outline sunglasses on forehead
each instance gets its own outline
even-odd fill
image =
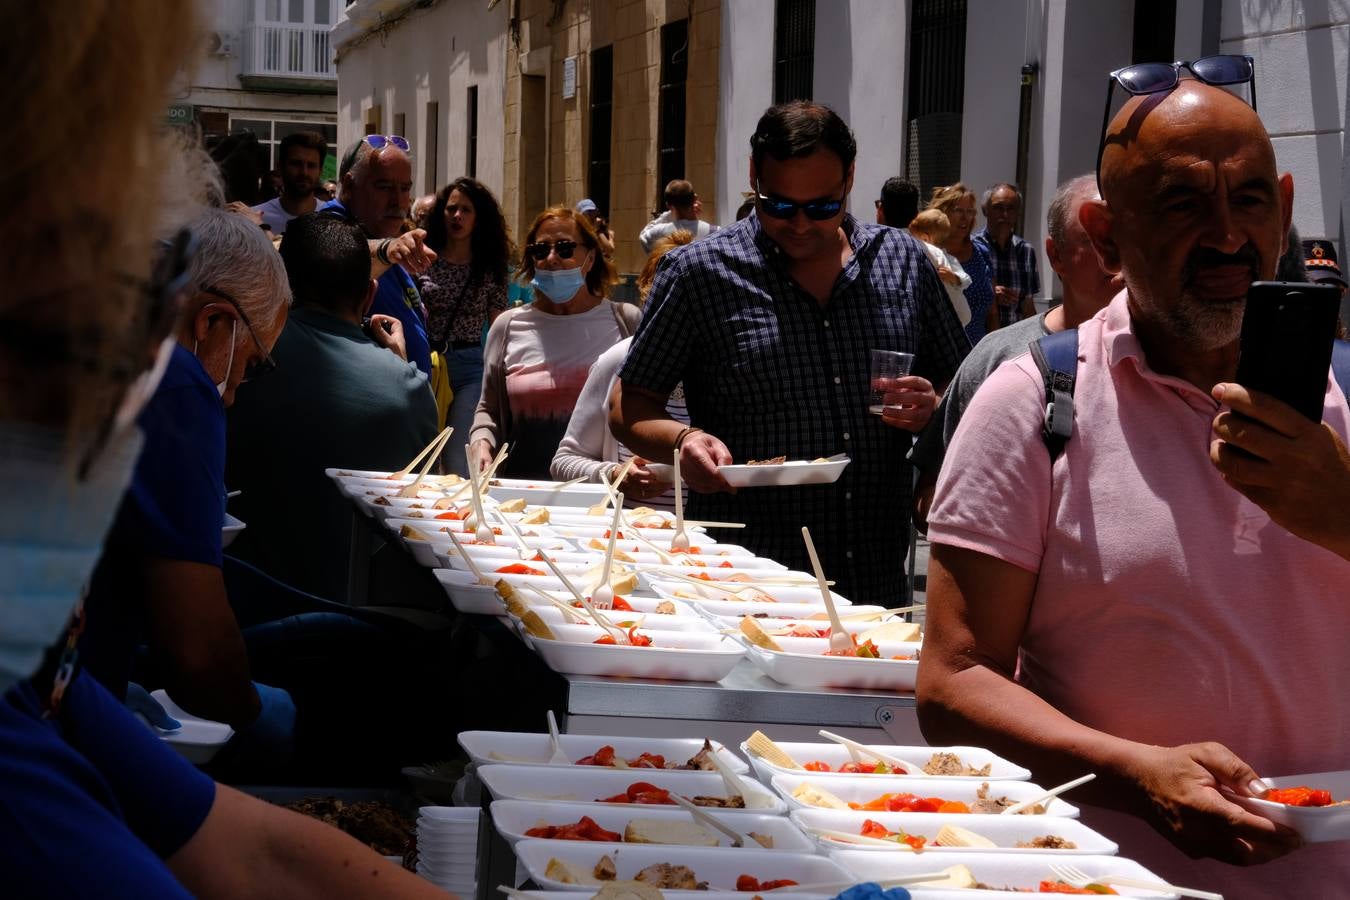
[[[1133,65],[1110,72],[1108,79],[1108,91],[1099,141],[1096,163],[1096,174],[1099,187],[1101,166],[1111,113],[1111,102],[1114,89],[1117,84],[1128,94],[1138,96],[1170,91],[1179,85],[1183,68],[1189,71],[1196,81],[1213,86],[1225,86],[1249,84],[1249,101],[1254,111],[1256,107],[1253,57],[1247,55],[1217,55],[1190,61],[1178,61],[1171,63],[1146,63]]]
[[[529,244],[526,248],[526,253],[537,261],[544,261],[554,251],[561,260],[571,260],[578,246],[574,241],[563,239],[555,242],[541,241]]]
[[[371,148],[377,151],[381,150],[391,145],[402,151],[406,152],[410,152],[410,145],[408,141],[405,137],[398,135],[383,135],[374,134],[365,136],[364,140]]]

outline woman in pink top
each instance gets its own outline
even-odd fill
[[[549,479],[549,469],[591,366],[603,351],[634,332],[641,313],[636,306],[609,301],[606,296],[617,275],[611,263],[603,257],[595,230],[586,217],[560,205],[542,211],[526,234],[519,278],[535,288],[534,303],[501,314],[490,328],[484,353],[484,379],[470,439],[475,464],[485,467],[502,444],[510,443],[510,455],[500,474],[516,477]]]

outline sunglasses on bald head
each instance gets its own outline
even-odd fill
[[[1171,63],[1146,63],[1133,65],[1110,72],[1108,80],[1108,91],[1099,141],[1096,164],[1097,183],[1100,189],[1100,173],[1111,113],[1111,102],[1114,89],[1117,84],[1130,95],[1139,96],[1169,91],[1178,86],[1183,68],[1189,71],[1196,80],[1208,85],[1221,86],[1249,84],[1249,102],[1254,111],[1256,107],[1253,57],[1246,55],[1216,55],[1192,61],[1178,61]]]
[[[406,153],[410,151],[410,145],[408,141],[405,137],[398,135],[383,135],[374,134],[365,136],[364,140],[371,148],[377,151],[381,150],[388,146],[392,146]]]

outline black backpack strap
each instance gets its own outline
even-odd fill
[[[1046,409],[1043,430],[1043,437],[1052,460],[1057,459],[1072,434],[1074,414],[1073,394],[1075,389],[1078,357],[1078,333],[1075,328],[1043,336],[1029,345],[1029,350],[1042,375],[1045,387]]]
[[[1350,398],[1350,342],[1338,339],[1333,341],[1331,369],[1336,382],[1346,396]]]

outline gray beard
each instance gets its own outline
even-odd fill
[[[1217,303],[1201,301],[1188,292],[1183,291],[1171,308],[1164,312],[1164,319],[1170,332],[1180,341],[1198,351],[1212,351],[1236,342],[1239,338],[1245,307],[1245,299],[1230,303]]]

